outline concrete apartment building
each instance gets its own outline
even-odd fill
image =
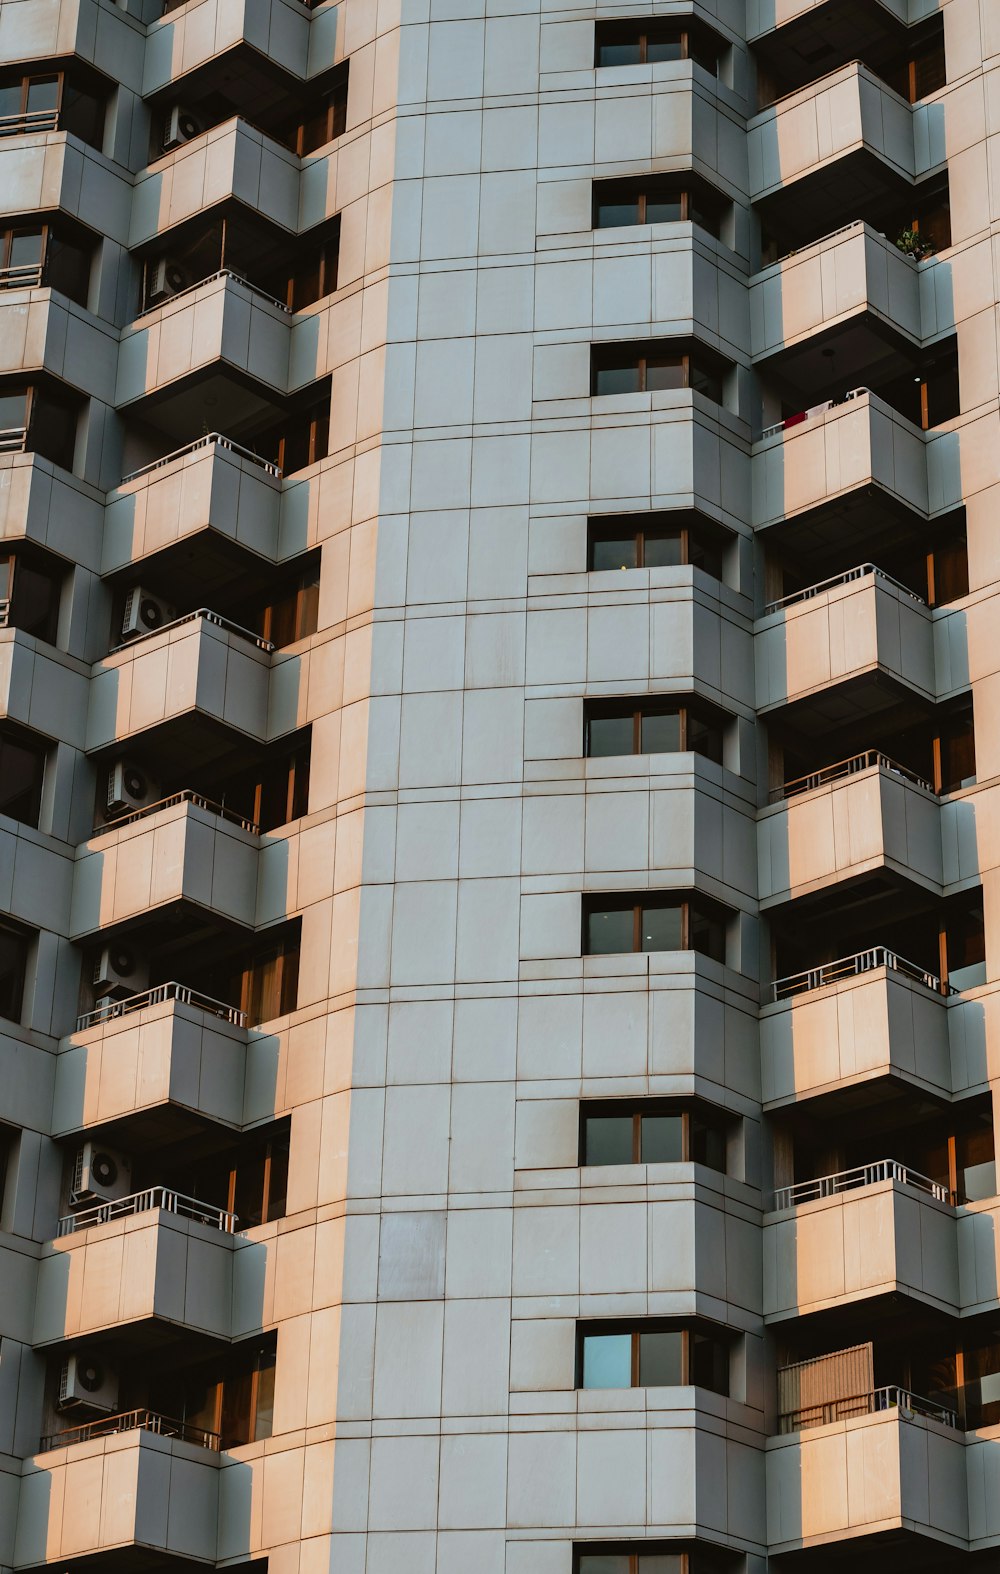
[[[1000,1558],[1000,1254],[992,1089],[1000,1068],[1000,5],[997,0],[359,0],[0,0],[0,1570],[124,1574],[218,1568],[284,1574],[675,1574],[996,1569]]]

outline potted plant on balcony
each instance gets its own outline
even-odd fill
[[[918,262],[933,254],[935,248],[930,240],[919,233],[915,228],[904,228],[897,238],[896,243],[897,248]]]

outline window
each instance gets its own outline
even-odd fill
[[[651,18],[639,18],[630,20],[598,23],[595,29],[595,62],[598,67],[615,67],[658,63],[690,59],[714,76],[718,73],[719,58],[725,46],[723,40],[709,28],[692,19],[674,21]]]
[[[727,531],[697,514],[679,511],[671,514],[641,514],[626,516],[599,516],[588,521],[588,570],[593,571],[670,567],[692,565],[719,580],[722,576],[723,555],[731,537]]]
[[[293,264],[288,274],[284,292],[289,310],[298,311],[331,294],[337,289],[339,257],[339,219],[335,226],[316,242],[310,241],[303,256]]]
[[[933,739],[933,768],[935,789],[941,793],[948,793],[976,784],[976,763],[973,709],[971,698],[951,712],[942,724],[939,735]]]
[[[285,1217],[289,1154],[289,1123],[285,1121],[245,1136],[217,1151],[189,1163],[185,1155],[173,1164],[162,1156],[156,1161],[149,1161],[145,1178],[151,1184],[158,1181],[208,1204],[234,1212],[242,1229]]]
[[[59,577],[50,570],[35,563],[23,551],[17,554],[0,552],[0,618],[5,625],[18,628],[49,644],[56,643],[61,585]]]
[[[270,428],[245,440],[261,456],[276,464],[284,475],[290,475],[326,457],[328,450],[331,401],[328,381],[324,394],[288,414]]]
[[[640,897],[585,897],[583,911],[583,954],[602,955],[642,952],[693,950],[724,963],[726,919],[723,910],[701,899],[694,901],[685,898],[648,893]]]
[[[690,176],[680,178],[667,176],[619,180],[595,181],[593,188],[593,228],[608,228],[668,222],[692,222],[718,239],[722,220],[728,205],[725,199],[705,182]]]
[[[261,637],[281,648],[315,633],[318,625],[320,559],[317,555],[281,589],[253,614],[253,625]]]
[[[607,757],[660,753],[694,752],[722,764],[725,715],[707,704],[649,700],[640,702],[621,700],[617,701],[593,701],[585,703],[585,728],[584,749],[586,757]]]
[[[318,99],[298,112],[296,117],[275,133],[276,137],[298,156],[305,156],[341,136],[347,127],[348,69],[346,65],[339,69],[330,88]]]
[[[942,948],[947,963],[942,968],[942,976],[955,989],[961,991],[978,987],[986,982],[986,964],[984,911],[981,904],[963,911],[953,912],[947,919]]]
[[[154,1373],[145,1382],[139,1372],[130,1398],[145,1394],[144,1406],[193,1427],[220,1434],[223,1450],[271,1437],[273,1418],[275,1362],[275,1338],[271,1337],[239,1346],[213,1359],[185,1369],[169,1369]]]
[[[577,1388],[590,1389],[699,1386],[725,1396],[729,1389],[729,1343],[717,1332],[663,1319],[646,1319],[636,1324],[607,1320],[577,1325]]]
[[[0,1017],[17,1023],[21,1017],[29,944],[28,937],[22,932],[0,921]]]
[[[726,1173],[726,1116],[708,1106],[647,1099],[638,1101],[621,1100],[583,1101],[580,1106],[580,1165],[587,1166],[692,1162],[703,1164],[721,1173]]]
[[[708,1574],[709,1569],[715,1570],[718,1566],[715,1561],[708,1563],[696,1552],[690,1554],[669,1545],[652,1541],[637,1543],[587,1543],[575,1549],[574,1574]]]
[[[629,394],[691,388],[718,404],[722,404],[724,363],[710,353],[699,349],[692,353],[684,346],[668,340],[648,343],[630,343],[591,347],[591,391],[593,395]]]
[[[0,813],[20,822],[34,827],[38,827],[46,753],[41,745],[10,727],[4,727],[0,734]]]
[[[307,812],[310,759],[310,738],[308,732],[290,747],[271,754],[250,770],[206,789],[206,795],[254,824],[264,833],[302,817]]]
[[[892,67],[879,73],[888,85],[913,104],[934,93],[946,85],[946,67],[943,26],[939,23],[928,34],[913,44],[907,54]]]
[[[955,418],[960,412],[960,391],[957,349],[952,339],[934,358],[885,384],[872,390],[907,419],[924,430],[929,430]]]
[[[87,87],[75,77],[71,81],[63,71],[10,76],[0,83],[0,135],[59,129],[70,132],[95,148],[100,148],[103,140],[104,118],[104,94]]]
[[[75,447],[77,407],[64,396],[53,391],[21,386],[0,390],[0,452],[36,452],[53,463],[67,470],[72,468]]]

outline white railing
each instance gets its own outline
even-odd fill
[[[220,280],[231,280],[239,284],[255,295],[271,304],[287,315],[291,315],[291,308],[284,302],[250,282],[245,276],[231,269],[225,268],[192,283],[182,289],[164,296],[144,307],[138,314],[136,321],[154,311],[158,310],[195,291]]]
[[[40,1451],[45,1452],[55,1449],[136,1430],[141,1430],[205,1447],[218,1452],[221,1448],[221,1435],[216,1432],[145,1409],[136,1409],[91,1421],[41,1438]]]
[[[37,287],[41,285],[44,266],[42,262],[27,264],[9,265],[0,269],[0,290]]]
[[[866,562],[855,566],[839,574],[766,604],[762,615],[767,616],[777,611],[817,597],[834,588],[871,576],[875,577],[898,590],[919,605],[926,606],[926,600],[901,582],[872,563]]]
[[[0,453],[16,453],[25,451],[27,435],[27,428],[22,426],[4,429],[0,429]]]
[[[759,440],[764,440],[780,433],[789,428],[794,427],[864,395],[870,394],[871,390],[865,387],[860,387],[849,391],[838,399],[830,399],[793,415],[764,429]]]
[[[226,820],[253,834],[259,834],[259,824],[189,789],[185,789],[168,796],[154,803],[121,815],[94,827],[93,836],[99,836],[132,824],[176,805],[188,802]]]
[[[197,619],[202,619],[229,632],[252,642],[260,649],[271,654],[275,648],[272,642],[264,639],[253,631],[242,626],[206,608],[199,608],[159,627],[137,635],[113,647],[109,653],[113,655],[130,648],[146,640],[160,636],[169,631]]]
[[[931,972],[907,960],[885,947],[879,946],[774,980],[772,987],[775,1002],[862,974],[883,968],[891,969],[942,995],[954,995],[959,992]]]
[[[932,784],[910,769],[900,764],[880,751],[868,750],[784,783],[781,787],[772,790],[768,798],[771,803],[779,802],[844,779],[876,767],[901,778],[930,792],[935,792]]]
[[[237,1217],[235,1213],[212,1205],[165,1187],[157,1186],[120,1198],[109,1200],[80,1209],[59,1219],[58,1236],[62,1237],[117,1219],[155,1211],[165,1211],[231,1234],[235,1231]]]
[[[133,1014],[138,1011],[173,1000],[202,1010],[237,1027],[244,1028],[247,1022],[246,1012],[175,981],[169,981],[127,997],[102,999],[94,1009],[79,1016],[76,1023],[76,1032]]]
[[[841,236],[865,227],[865,221],[860,219],[851,222],[788,251],[777,258],[773,262],[766,265],[767,268],[775,266],[795,256],[825,244]]]
[[[53,108],[26,112],[0,117],[0,136],[17,135],[58,130],[58,110]]]
[[[853,1417],[897,1410],[900,1419],[909,1420],[916,1416],[932,1420],[956,1429],[959,1424],[957,1412],[950,1407],[922,1397],[908,1390],[892,1385],[869,1392],[818,1403],[779,1415],[779,1432],[784,1434],[806,1430]]]
[[[950,1203],[954,1200],[947,1187],[895,1160],[883,1159],[825,1176],[776,1189],[774,1196],[774,1206],[777,1211],[888,1181],[893,1181],[923,1192],[941,1202]]]
[[[258,465],[270,475],[280,479],[282,474],[280,467],[248,448],[216,432],[211,432],[158,459],[123,476],[120,484],[125,485],[168,465],[177,460],[211,445],[215,445]]]

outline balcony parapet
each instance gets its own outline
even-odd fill
[[[954,1410],[895,1385],[889,1385],[872,1391],[821,1402],[779,1414],[779,1435],[788,1435],[856,1417],[897,1411],[901,1420],[909,1420],[916,1416],[934,1421],[947,1427],[958,1429],[958,1416]]]
[[[778,1189],[774,1193],[774,1211],[779,1212],[806,1203],[837,1196],[888,1181],[913,1188],[946,1203],[954,1201],[948,1188],[896,1160],[883,1159]]]
[[[51,61],[72,56],[87,62],[137,94],[141,88],[145,32],[141,22],[121,9],[93,0],[58,0],[41,7],[36,0],[7,0],[0,11],[0,58],[7,64],[37,62],[48,65]]]
[[[300,159],[242,118],[235,117],[216,126],[153,163],[135,178],[128,246],[133,247],[149,244],[181,223],[233,199],[289,233],[297,232],[299,222]]]
[[[302,82],[309,74],[313,19],[304,13],[302,7],[287,0],[238,0],[234,5],[225,0],[202,0],[198,3],[175,8],[148,24],[141,91],[144,97],[161,92],[190,73],[216,62],[222,64],[219,57],[242,46],[255,51]],[[323,55],[324,65],[331,56]]]
[[[862,974],[885,968],[890,969],[942,996],[955,995],[959,992],[932,972],[903,958],[889,948],[877,946],[858,953],[791,974],[774,981],[771,986],[773,1001],[779,1002],[807,992],[811,992]]]
[[[40,1439],[40,1452],[44,1453],[130,1432],[139,1431],[218,1451],[221,1446],[221,1435],[217,1432],[166,1416],[146,1408],[138,1408],[116,1415],[104,1417],[44,1436]]]
[[[99,1203],[60,1217],[58,1225],[58,1234],[60,1238],[121,1218],[131,1217],[151,1211],[164,1211],[231,1234],[236,1230],[237,1215],[231,1211],[208,1204],[201,1200],[162,1186],[155,1186],[127,1196]]]
[[[131,180],[127,172],[68,132],[48,131],[26,136],[0,137],[0,216],[20,217],[44,204],[46,211],[59,210],[92,226],[95,213],[99,213],[102,233],[119,245],[127,245],[132,192]],[[19,0],[19,4],[30,4],[30,0]]]

